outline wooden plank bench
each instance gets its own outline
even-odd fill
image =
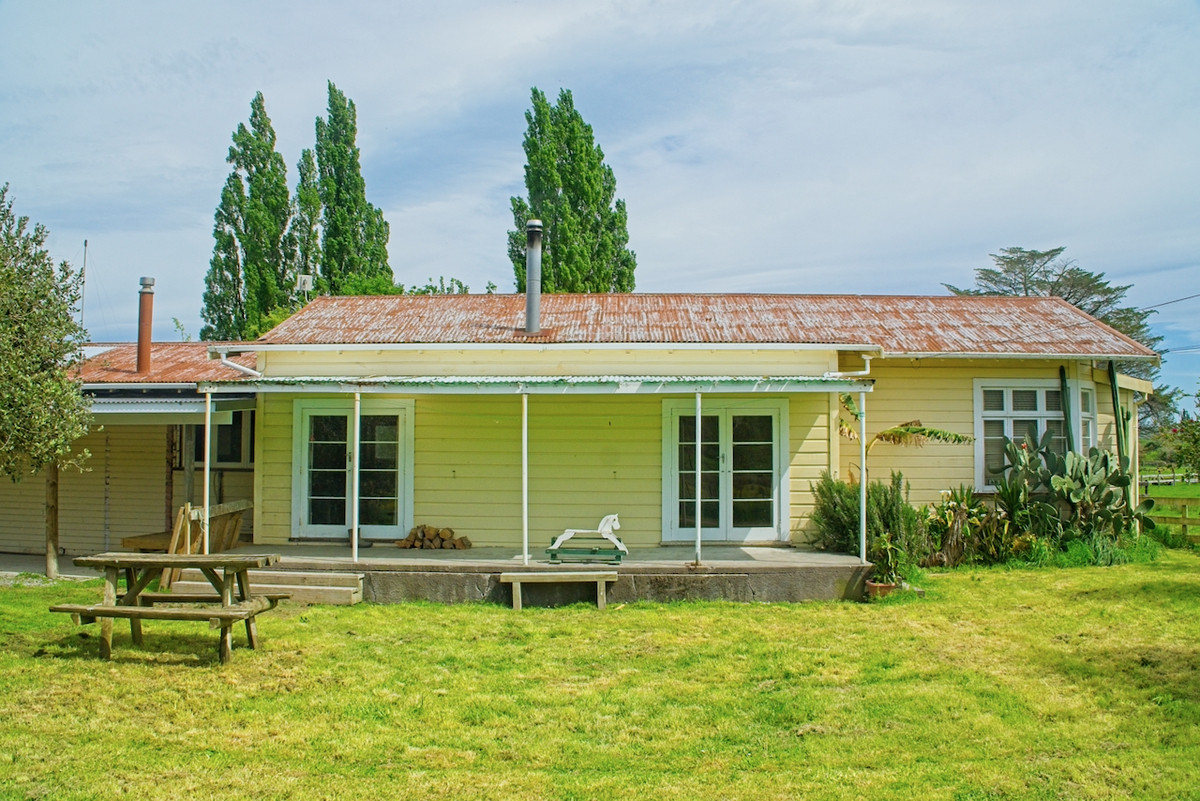
[[[595,582],[597,586],[597,607],[602,610],[606,608],[606,586],[608,582],[616,582],[618,575],[616,571],[571,571],[515,572],[501,573],[500,582],[512,584],[513,609],[518,611],[522,609],[522,600],[521,587],[523,583],[586,583]]]
[[[50,611],[70,614],[77,626],[91,624],[102,618],[119,618],[133,621],[156,620],[208,621],[210,628],[221,628],[218,649],[219,662],[224,663],[230,660],[232,644],[231,628],[235,623],[243,621],[247,624],[247,637],[251,648],[257,648],[256,628],[252,624],[256,614],[275,608],[281,596],[259,595],[227,606],[185,607],[170,607],[146,605],[70,604],[61,604],[50,607]],[[142,632],[138,625],[132,631],[132,637],[135,645],[142,646]],[[186,602],[181,598],[176,598],[176,602]],[[218,595],[214,603],[221,603]]]

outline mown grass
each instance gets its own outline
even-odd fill
[[[1191,544],[1184,537],[1179,523],[1180,510],[1160,504],[1149,513],[1159,529],[1152,534],[1159,540],[1173,547],[1187,547]],[[1147,492],[1143,492],[1143,497],[1162,499],[1187,499],[1196,501],[1195,506],[1190,506],[1191,510],[1190,516],[1195,517],[1200,507],[1200,484],[1179,483],[1172,485],[1152,485]],[[1200,533],[1200,528],[1190,525],[1188,533],[1192,538]]]
[[[1200,556],[1170,551],[1155,563],[1053,571],[967,570],[929,577],[926,598],[908,595],[874,604],[749,605],[709,603],[513,611],[495,605],[428,605],[286,608],[260,617],[260,651],[236,648],[230,665],[216,665],[215,633],[189,623],[146,623],[146,648],[131,647],[127,626],[117,621],[114,661],[98,661],[95,627],[79,627],[45,610],[52,602],[95,600],[99,584],[0,587],[0,799],[203,798],[305,799],[432,798],[854,799],[864,797],[940,799],[1200,798]]]

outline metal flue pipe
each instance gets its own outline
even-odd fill
[[[151,366],[151,351],[154,289],[155,279],[151,277],[140,277],[138,334],[136,361],[136,373],[148,373]]]
[[[535,219],[527,221],[526,277],[526,311],[525,334],[540,334],[540,307],[542,240],[543,228],[541,220]]]

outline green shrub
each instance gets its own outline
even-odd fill
[[[927,557],[930,547],[921,515],[908,503],[909,489],[900,473],[892,473],[889,483],[873,482],[867,486],[867,515],[868,559],[874,563],[887,562],[886,572],[906,575]],[[815,501],[811,519],[817,530],[816,547],[833,552],[855,554],[859,552],[859,514],[860,492],[859,485],[834,479],[824,471],[818,482],[811,486]]]

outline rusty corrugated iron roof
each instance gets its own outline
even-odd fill
[[[875,345],[894,355],[1077,356],[1083,358],[1154,358],[1154,352],[1060,299],[1035,297],[706,294],[551,294],[541,298],[541,334],[526,336],[524,295],[469,295],[321,297],[259,339],[256,344],[287,346],[355,344],[580,344],[603,343],[656,344],[826,344],[838,346]]]
[[[199,381],[215,381],[238,379],[245,375],[208,358],[208,347],[222,343],[204,342],[152,343],[150,370],[142,375],[136,372],[137,343],[95,344],[86,346],[85,354],[93,354],[80,365],[80,377],[84,384],[123,383],[160,384],[193,384]],[[251,368],[255,367],[255,354],[247,353],[229,358],[234,362]]]

